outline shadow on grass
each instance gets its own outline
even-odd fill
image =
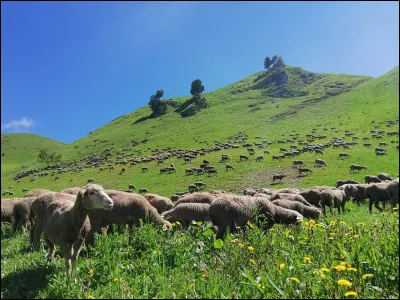
[[[29,299],[36,298],[39,292],[47,287],[48,279],[47,280],[48,275],[54,272],[55,266],[51,265],[47,265],[43,264],[38,266],[31,266],[30,268],[8,274],[3,278],[1,280],[1,298],[12,299]]]
[[[131,124],[132,125],[140,123],[145,121],[149,119],[153,119],[154,117],[152,114],[151,115],[140,118]]]

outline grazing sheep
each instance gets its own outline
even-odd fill
[[[248,160],[248,157],[244,155],[240,155],[240,161],[244,160]]]
[[[21,200],[14,204],[13,209],[13,220],[12,231],[14,235],[17,230],[23,232],[28,229],[28,225],[29,221],[30,213],[31,206],[33,202],[37,197],[24,197],[26,198],[21,198]]]
[[[379,207],[379,201],[383,201],[383,205],[384,209],[385,207],[386,202],[390,200],[390,197],[387,192],[388,183],[386,182],[382,182],[384,183],[376,183],[370,184],[367,188],[366,186],[365,193],[366,197],[369,198],[369,212],[372,213],[372,208],[373,204],[379,211],[383,210]]]
[[[321,192],[321,203],[323,214],[326,215],[326,211],[325,208],[327,205],[330,209],[331,214],[334,215],[334,208],[338,208],[338,212],[340,215],[340,209],[341,207],[344,214],[345,210],[344,209],[345,203],[347,199],[344,191],[343,190],[335,189],[326,189]]]
[[[321,192],[322,191],[326,189],[330,189],[333,187],[329,186],[312,186],[314,187],[309,187],[309,189],[315,189]]]
[[[165,197],[155,194],[144,194],[143,197],[145,197],[152,206],[156,208],[158,213],[160,214],[165,211],[172,209],[174,206],[172,202],[169,198]]]
[[[33,189],[29,191],[24,197],[38,197],[49,192],[54,192],[46,189]]]
[[[200,181],[196,181],[195,183],[194,181],[194,185],[195,185],[200,189],[205,187],[206,185],[207,184]]]
[[[394,208],[399,201],[399,178],[396,178],[396,179],[389,182],[386,190],[389,196],[390,200],[391,207]]]
[[[301,196],[309,203],[314,206],[318,208],[321,208],[320,201],[320,196],[321,192],[317,189],[304,189],[306,190],[302,190],[299,194]]]
[[[323,155],[324,154],[322,150],[316,149],[315,150],[315,154],[319,154]]]
[[[251,188],[249,189],[244,189],[243,192],[244,195],[248,195],[252,196],[258,193],[255,189],[251,189]]]
[[[294,166],[297,166],[304,165],[304,162],[301,160],[294,160],[293,163]]]
[[[195,185],[194,184],[190,184],[189,186],[188,184],[188,189],[190,193],[195,192],[199,192],[199,188]]]
[[[215,197],[213,194],[209,193],[192,193],[194,194],[189,194],[182,197],[178,199],[179,200],[175,203],[175,207],[181,204],[186,203],[206,203],[211,204],[215,198]]]
[[[152,221],[163,226],[170,227],[170,223],[162,218],[157,211],[157,209],[150,204],[146,198],[141,195],[133,193],[126,193],[121,191],[111,190],[105,190],[105,192],[114,202],[114,207],[111,211],[97,210],[90,212],[89,216],[91,224],[91,228],[87,236],[86,241],[86,245],[93,245],[95,241],[95,233],[101,232],[101,228],[114,224],[128,224],[129,232],[129,243],[132,243],[133,226],[140,226],[140,219],[144,222]]]
[[[132,190],[136,189],[136,186],[133,184],[129,184],[128,189]]]
[[[311,219],[318,220],[320,215],[321,211],[320,209],[313,206],[307,206],[299,202],[289,200],[285,199],[277,199],[272,201],[272,203],[278,206],[289,209],[297,211],[305,217]]]
[[[326,162],[324,160],[320,159],[315,159],[315,161],[314,166],[316,167],[323,166],[327,166]]]
[[[162,217],[172,223],[177,222],[177,221],[181,224],[183,229],[187,229],[191,222],[194,221],[199,222],[210,221],[209,213],[209,209],[210,205],[207,203],[183,203],[177,206],[172,209],[163,213]]]
[[[353,184],[347,184],[340,186],[339,189],[343,190],[345,194],[347,200],[348,200],[353,197],[355,197],[358,191],[358,188]]]
[[[370,183],[377,183],[381,182],[381,178],[380,180],[377,176],[367,175],[363,178],[365,179],[365,183],[369,184]]]
[[[262,160],[263,160],[263,156],[261,155],[256,158],[256,162],[258,162]]]
[[[348,157],[351,156],[347,153],[339,153],[338,159],[339,158],[340,159],[344,157]]]
[[[228,164],[226,164],[226,170],[228,170],[232,169],[233,170],[234,169],[233,166],[232,166]]]
[[[305,200],[305,198],[298,194],[286,193],[274,193],[270,196],[270,200],[272,201],[278,199],[282,199],[294,201],[299,202],[306,206],[312,206],[310,203]]]
[[[280,180],[281,182],[283,178],[288,176],[286,175],[288,174],[274,174],[273,177],[273,182],[275,182],[275,180]]]
[[[282,193],[297,194],[300,192],[300,189],[296,188],[282,188],[275,191],[277,193]],[[274,193],[273,191],[272,194]]]
[[[139,194],[149,193],[149,190],[146,188],[140,188],[139,190]]]
[[[113,206],[113,200],[106,194],[101,186],[94,184],[87,184],[76,197],[75,204],[68,200],[56,199],[47,209],[44,224],[44,232],[45,240],[49,248],[47,260],[53,260],[55,252],[55,245],[59,245],[65,259],[67,274],[70,278],[72,271],[72,267],[78,256],[85,238],[90,229],[89,212],[99,210],[112,210]]]
[[[40,238],[42,233],[44,229],[45,219],[47,211],[53,206],[55,202],[60,201],[69,200],[67,201],[75,202],[77,196],[69,194],[53,192],[49,192],[37,197],[37,199],[32,202],[31,207],[29,219],[32,223],[30,233],[30,245],[33,250],[39,250],[40,242]]]
[[[94,180],[90,178],[87,180],[87,183],[94,183]]]
[[[294,224],[303,219],[302,215],[296,211],[283,208],[273,204],[271,201],[263,197],[256,197],[232,195],[221,195],[210,204],[209,211],[210,218],[214,226],[217,226],[217,233],[216,237],[219,239],[223,238],[226,231],[229,227],[231,232],[235,232],[237,227],[243,228],[249,221],[261,227],[263,221],[266,221],[263,225],[264,229],[267,230],[272,227],[274,223]]]
[[[299,175],[301,175],[303,173],[309,173],[307,172],[313,173],[313,171],[311,169],[307,168],[299,168],[298,171],[299,171]]]
[[[61,191],[59,192],[64,193],[65,193],[73,195],[78,195],[79,191],[80,193],[81,188],[79,187],[75,187],[71,188],[68,188]]]
[[[10,225],[13,221],[13,209],[14,205],[20,201],[21,201],[22,198],[14,198],[12,199],[6,198],[2,199],[1,200],[1,222],[10,223]]]
[[[359,165],[353,164],[350,166],[350,172],[354,171],[353,172],[357,170],[358,171],[362,170],[363,169],[367,169],[367,167]]]
[[[336,188],[337,188],[345,184],[360,184],[359,182],[352,180],[338,180],[336,184]]]
[[[379,179],[383,181],[384,180],[393,180],[393,179],[389,174],[385,173],[379,173],[377,176]]]
[[[361,202],[362,202],[367,198],[365,193],[365,189],[370,185],[368,184],[352,184],[357,188],[357,192],[353,195],[353,202],[357,203],[358,206],[361,206]]]

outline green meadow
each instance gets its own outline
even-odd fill
[[[286,67],[288,80],[284,87],[266,83],[268,71],[258,72],[228,86],[203,94],[210,106],[193,116],[184,118],[170,105],[166,114],[152,119],[150,107],[146,106],[122,116],[68,145],[34,134],[1,134],[1,190],[11,190],[16,197],[24,197],[23,189],[41,188],[57,191],[70,187],[84,186],[89,178],[109,189],[128,189],[128,184],[168,197],[188,189],[188,185],[198,181],[206,183],[206,190],[225,190],[240,194],[247,188],[311,187],[317,185],[335,186],[338,179],[352,179],[364,183],[364,176],[385,172],[396,178],[399,172],[399,153],[396,147],[399,143],[399,67],[378,78],[341,74],[311,73],[296,67]],[[216,240],[210,223],[199,223],[184,231],[177,224],[169,232],[147,223],[134,231],[134,242],[129,246],[127,233],[122,230],[107,236],[98,236],[96,246],[89,252],[84,252],[77,262],[71,279],[66,278],[64,261],[58,251],[55,263],[46,264],[46,247],[37,252],[28,251],[28,233],[12,236],[9,225],[2,224],[1,250],[1,290],[3,298],[288,298],[399,298],[399,243],[398,212],[387,206],[382,213],[374,209],[370,215],[366,202],[360,207],[350,202],[346,204],[346,214],[323,217],[316,222],[305,220],[295,226],[274,225],[268,234],[249,223],[246,232],[227,236],[224,241]],[[32,174],[17,181],[13,178],[23,171],[43,167],[36,159],[42,148],[62,154],[62,163],[74,162],[75,166],[89,161],[89,156],[100,156],[108,152],[110,161],[100,167],[85,168],[81,171],[39,177],[31,182]],[[155,161],[133,165],[115,164],[119,160],[147,157],[177,149],[187,150],[210,149],[220,142],[240,146],[207,153],[187,163],[174,156],[159,164]],[[303,149],[310,135],[317,137],[309,144],[324,144],[335,138],[357,142],[348,149],[327,147],[322,155],[308,152],[276,161],[272,156],[282,155],[280,148],[290,149],[291,144]],[[186,175],[186,168],[198,168],[204,159],[216,167],[218,174]],[[293,160],[302,160],[313,172],[301,177],[293,166]],[[248,136],[247,141],[256,151],[252,156],[234,137]],[[384,142],[387,155],[376,157],[374,149]],[[160,175],[160,169],[173,163],[177,172]],[[350,164],[360,164],[368,168],[359,172],[350,172]],[[288,174],[281,182],[272,182],[272,175],[279,173]],[[191,97],[183,96],[169,99],[181,105]],[[318,158],[323,159],[328,166],[316,168],[313,162]],[[229,155],[231,161],[221,162],[221,154]],[[249,161],[240,161],[239,155],[248,155]],[[342,151],[350,156],[343,159],[337,158]],[[371,133],[381,131],[380,138],[373,138]],[[232,166],[234,170],[225,170],[226,162]],[[149,172],[141,172],[144,166],[148,167]],[[107,164],[113,164],[116,168],[108,169]],[[265,148],[259,148],[255,143],[262,144]],[[262,154],[263,160],[255,161]]]

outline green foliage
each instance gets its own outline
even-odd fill
[[[47,164],[45,165],[50,166],[51,164],[55,165],[61,162],[62,156],[62,155],[63,154],[54,152],[50,153],[48,149],[42,149],[39,151],[38,158],[38,162],[42,164]]]
[[[191,95],[195,96],[196,95],[200,95],[204,90],[204,86],[202,85],[202,81],[199,79],[195,79],[197,80],[192,81],[191,85],[191,89],[190,91]]]
[[[271,58],[267,57],[266,57],[264,61],[264,69],[268,69],[272,63],[272,62]]]
[[[181,116],[183,117],[187,117],[195,115],[198,110],[196,105],[194,104],[195,103],[191,104],[185,109],[181,112]]]
[[[162,90],[157,90],[156,94],[151,96],[150,98],[149,105],[152,111],[153,118],[154,117],[158,117],[166,113],[167,111],[167,102],[160,99],[164,94],[164,90],[160,89]]]

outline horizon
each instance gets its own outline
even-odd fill
[[[148,105],[150,96],[160,89],[164,90],[164,99],[190,95],[191,81],[201,79],[206,93],[224,87],[262,70],[265,56],[280,55],[287,65],[299,67],[310,72],[372,76],[377,78],[399,66],[399,2],[146,2],[1,2],[2,30],[2,93],[1,132],[36,134],[67,144],[80,139],[118,117]]]

